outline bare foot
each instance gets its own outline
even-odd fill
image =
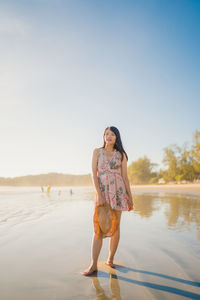
[[[90,267],[81,273],[81,274],[87,276],[92,274],[97,271],[97,267],[92,265],[90,266],[88,266]]]
[[[110,266],[111,268],[115,268],[115,266],[112,261],[109,261],[109,259],[106,263],[106,265]]]

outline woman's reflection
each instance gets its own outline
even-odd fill
[[[109,300],[113,299],[117,300],[121,300],[120,292],[120,288],[117,276],[115,272],[113,270],[111,275],[110,273],[110,278],[109,287],[112,295],[111,296],[107,296],[103,288],[101,286],[98,277],[90,277],[92,281],[94,287],[96,291],[96,294],[94,300]]]

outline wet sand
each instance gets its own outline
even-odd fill
[[[94,192],[92,188],[72,188],[74,193],[70,197],[68,188],[63,188],[59,197],[57,187],[52,191],[49,197],[36,188],[29,192],[28,188],[21,189],[15,188],[0,193],[0,264],[1,268],[0,285],[0,299],[6,300],[15,299],[43,300],[48,299],[111,299],[111,296],[120,299],[200,299],[200,207],[200,198],[196,195],[173,194],[159,190],[155,193],[147,190],[143,193],[138,190],[134,191],[136,207],[136,212],[123,212],[121,222],[121,238],[115,259],[116,269],[108,268],[105,263],[108,254],[109,238],[105,239],[99,259],[97,274],[89,277],[82,276],[80,272],[86,268],[90,261],[90,251],[93,228],[92,220]]]
[[[132,185],[131,188],[133,190],[138,190],[136,191],[142,190],[140,191],[152,190],[156,190],[177,191],[182,191],[185,193],[189,192],[194,193],[198,193],[198,191],[200,196],[200,184],[162,184],[156,185],[156,184],[154,185]]]

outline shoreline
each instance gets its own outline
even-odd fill
[[[141,185],[143,184],[137,185],[130,185],[130,188],[133,193],[135,192],[162,191],[173,192],[178,192],[195,194],[200,196],[200,184],[198,183],[190,183],[186,184],[147,184]],[[37,190],[41,192],[41,187],[39,186],[0,186],[0,194],[5,193],[9,191],[10,192],[14,193],[17,191],[21,189],[25,192],[28,192],[33,191],[33,192],[37,191]],[[54,192],[58,192],[58,190],[62,190],[77,189],[86,189],[90,188],[94,189],[94,185],[90,185],[86,186],[51,186],[51,191]]]
[[[195,188],[200,189],[200,183],[192,183],[180,184],[176,183],[178,184],[140,184],[136,185],[130,184],[130,187],[133,188],[146,188],[144,189],[149,188],[178,188],[176,189],[183,188]],[[82,188],[86,187],[89,188],[94,186],[92,185],[51,185],[52,188],[68,188],[77,187]],[[31,187],[37,187],[41,188],[41,186],[47,187],[46,186],[48,185],[0,185],[0,188],[13,187],[13,188],[24,187],[24,188]]]
[[[200,191],[200,184],[198,183],[191,183],[189,184],[163,184],[145,185],[130,185],[131,189],[138,190],[144,190],[148,189],[155,190],[160,190],[160,189],[164,190],[164,189],[168,190],[172,189],[173,190],[181,190],[196,191]]]

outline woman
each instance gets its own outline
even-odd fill
[[[94,149],[92,160],[92,174],[93,181],[96,191],[95,207],[93,220],[94,222],[94,232],[92,244],[91,263],[89,267],[84,272],[83,270],[82,275],[89,275],[96,271],[97,271],[97,263],[102,245],[102,241],[104,237],[110,237],[109,254],[106,264],[111,267],[114,268],[113,260],[118,246],[120,235],[120,220],[122,211],[129,211],[134,209],[134,206],[127,173],[127,165],[128,157],[123,147],[119,131],[116,127],[110,126],[105,129],[103,139],[104,139],[104,143],[103,147]],[[114,225],[116,230],[113,230],[107,234],[102,234],[98,222],[97,206],[103,206],[107,203],[109,203],[115,214],[117,222]]]

